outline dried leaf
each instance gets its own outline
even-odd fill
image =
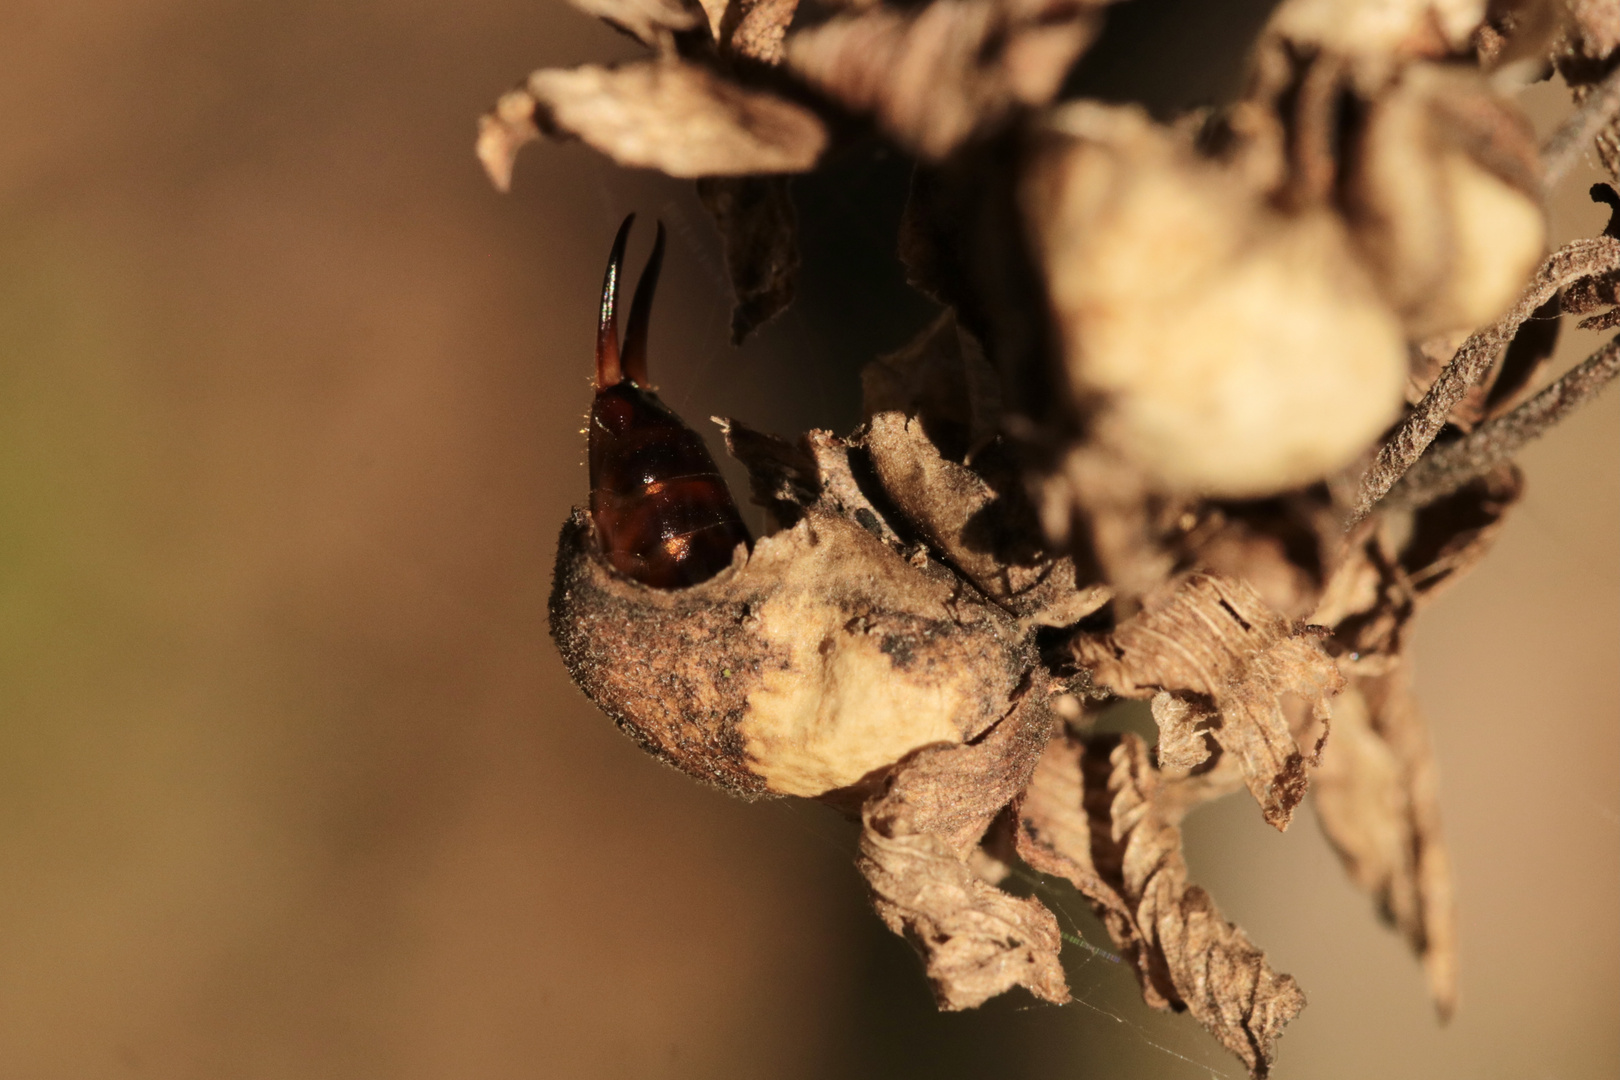
[[[787,177],[781,176],[709,177],[697,181],[698,196],[713,218],[724,244],[725,260],[734,295],[731,328],[732,344],[737,344],[788,307],[794,298],[801,260],[797,242],[797,223]]]
[[[1414,513],[1409,536],[1399,555],[1399,564],[1419,601],[1431,598],[1470,570],[1489,550],[1502,526],[1508,509],[1518,501],[1523,491],[1523,477],[1513,465],[1503,465],[1457,489],[1454,493],[1425,505]]]
[[[948,309],[904,348],[870,361],[861,372],[863,411],[867,420],[881,412],[898,412],[918,419],[929,440],[950,460],[962,461],[997,435],[1001,412],[1000,378],[977,339],[960,325],[954,310]]]
[[[1059,958],[1062,942],[1055,918],[1037,900],[1011,897],[995,888],[973,867],[971,857],[991,821],[1025,786],[1052,734],[1055,722],[1045,707],[1046,681],[1037,680],[1006,719],[974,745],[922,749],[894,770],[884,791],[866,803],[857,865],[870,884],[875,909],[892,931],[907,938],[924,958],[929,979],[941,1009],[969,1009],[1017,985],[1043,1000],[1060,1003],[1070,999]]]
[[[784,40],[800,0],[731,0],[720,36],[725,50],[732,54],[771,65],[779,65],[785,57]]]
[[[1103,606],[1113,594],[1104,585],[1080,582],[1073,560],[1026,547],[1031,530],[1023,527],[1018,511],[974,470],[941,456],[919,422],[894,411],[873,416],[864,444],[883,489],[913,528],[984,594],[1013,613],[1038,625],[1070,626]]]
[[[1175,696],[1162,690],[1151,699],[1151,711],[1158,728],[1159,736],[1154,755],[1158,769],[1165,775],[1186,776],[1219,752],[1219,746],[1213,743],[1211,732],[1220,715],[1213,710]]]
[[[1058,955],[1063,944],[1056,920],[1036,899],[1014,897],[987,883],[937,835],[888,835],[870,824],[863,834],[857,864],[870,885],[875,909],[891,931],[909,939],[925,959],[927,975],[942,1010],[971,1009],[1015,986],[1023,986],[1040,999],[1060,1004],[1070,999]]]
[[[1223,768],[1180,780],[1165,780],[1149,761],[1147,747],[1132,734],[1084,741],[1068,738],[1050,743],[1019,806],[1018,854],[1036,870],[1069,879],[1090,901],[1121,951],[1135,965],[1146,1002],[1156,1008],[1187,1009],[1258,1078],[1269,1074],[1277,1038],[1306,1002],[1293,977],[1275,972],[1243,931],[1223,918],[1205,891],[1188,881],[1179,822],[1191,806],[1236,787],[1235,772]]]
[[[909,149],[933,161],[945,157],[965,141],[1004,120],[1016,107],[1043,105],[1055,95],[1066,73],[1095,34],[1093,4],[1009,3],[998,0],[935,0],[915,10],[877,5],[795,34],[788,43],[788,65],[809,83],[855,111],[873,113],[885,131]]]
[[[1239,503],[1203,504],[1197,512],[1187,512],[1170,544],[1180,565],[1192,566],[1229,578],[1240,579],[1254,588],[1269,607],[1292,620],[1306,617],[1318,606],[1322,591],[1343,547],[1343,525],[1324,488],[1318,487],[1278,498]]]
[[[478,152],[493,182],[504,191],[518,149],[543,131],[557,138],[578,137],[624,166],[660,169],[671,176],[688,177],[800,172],[812,168],[828,141],[821,119],[807,109],[769,92],[742,87],[699,65],[667,58],[610,67],[590,65],[568,70],[546,69],[532,73],[524,87],[507,93],[481,121]]]
[[[663,51],[670,51],[672,35],[706,25],[706,16],[703,7],[691,0],[568,0],[574,7],[635,38],[647,47]]]
[[[1516,468],[1510,465],[1497,468],[1414,512],[1404,539],[1397,544],[1390,522],[1382,521],[1364,537],[1353,542],[1324,593],[1323,599],[1311,621],[1332,628],[1335,646],[1359,672],[1383,672],[1405,651],[1404,630],[1419,608],[1473,567],[1488,552],[1509,510],[1522,494],[1523,481]]]
[[[1091,670],[1093,681],[1126,697],[1151,698],[1163,690],[1204,705],[1220,715],[1210,734],[1219,745],[1241,763],[1244,779],[1268,822],[1284,830],[1308,783],[1306,765],[1315,763],[1322,746],[1298,747],[1280,701],[1286,692],[1303,698],[1319,721],[1328,718],[1327,698],[1343,687],[1343,678],[1316,638],[1267,607],[1253,588],[1240,581],[1198,572],[1185,579],[1176,590],[1108,634],[1077,638],[1073,645],[1075,661]]]
[[[1435,1005],[1442,1018],[1449,1018],[1456,1005],[1456,925],[1449,862],[1441,833],[1435,773],[1427,734],[1411,695],[1404,663],[1378,677],[1357,678],[1334,706],[1334,734],[1316,774],[1313,801],[1322,828],[1358,886],[1373,896],[1383,914],[1403,935],[1424,964]]]
[[[791,527],[821,495],[821,481],[814,456],[802,442],[796,443],[758,431],[735,419],[715,418],[721,429],[729,454],[745,466],[750,476],[751,501],[766,509],[779,527]]]

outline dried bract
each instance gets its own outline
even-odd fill
[[[698,196],[712,216],[723,241],[725,261],[735,297],[731,320],[731,338],[737,344],[792,303],[800,261],[796,218],[785,176],[749,176],[701,178],[697,184]]]
[[[1277,1038],[1306,1002],[1293,977],[1275,972],[1242,930],[1223,918],[1204,889],[1190,883],[1181,850],[1180,821],[1190,807],[1231,790],[1236,778],[1229,770],[1178,780],[1165,780],[1154,767],[1144,743],[1130,734],[1084,741],[1068,738],[1051,743],[1019,805],[1018,855],[1036,869],[1068,879],[1091,903],[1118,946],[1135,966],[1147,1003],[1158,1008],[1187,1009],[1258,1078],[1269,1074]]]
[[[650,60],[612,68],[590,65],[570,70],[548,69],[532,73],[524,88],[504,96],[480,133],[480,155],[494,178],[510,176],[511,159],[529,131],[580,138],[624,166],[654,168],[679,177],[799,172],[812,167],[826,145],[827,136],[820,119],[807,109],[768,92],[741,87],[700,66],[677,60]]]
[[[1323,829],[1358,886],[1373,896],[1382,914],[1398,928],[1424,962],[1436,1007],[1443,1018],[1451,1016],[1456,1004],[1456,926],[1449,862],[1440,828],[1438,796],[1429,738],[1410,694],[1405,666],[1398,664],[1382,675],[1356,679],[1335,704],[1333,737],[1326,746],[1315,780],[1314,806]]]
[[[1078,637],[1073,646],[1076,661],[1091,671],[1093,681],[1125,697],[1148,698],[1164,692],[1182,699],[1200,717],[1199,726],[1241,765],[1243,777],[1268,822],[1285,829],[1308,784],[1306,766],[1317,762],[1326,730],[1313,746],[1298,745],[1283,707],[1283,694],[1299,695],[1319,721],[1327,721],[1327,698],[1343,687],[1343,678],[1314,635],[1270,610],[1251,587],[1239,581],[1199,573],[1108,635]],[[1161,705],[1155,715],[1183,724],[1189,720],[1185,709],[1169,715]],[[1172,742],[1186,743],[1187,734],[1172,731]]]
[[[1042,683],[1023,694],[1012,713],[974,745],[923,749],[896,769],[883,792],[865,804],[858,866],[869,882],[877,911],[891,930],[907,938],[923,954],[930,983],[942,1009],[970,1009],[1015,986],[1023,986],[1040,999],[1060,1003],[1070,999],[1059,958],[1062,941],[1055,918],[1037,900],[1010,896],[982,879],[967,860],[995,816],[1023,791],[1054,730]]]
[[[1005,121],[1014,108],[1043,105],[1053,98],[1067,72],[1094,35],[1102,2],[1063,0],[934,0],[919,7],[876,5],[795,34],[788,44],[788,65],[805,80],[853,110],[873,114],[884,130],[902,145],[927,159],[942,159],[969,138]]]

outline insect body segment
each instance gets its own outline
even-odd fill
[[[591,510],[598,541],[610,564],[623,575],[656,588],[683,588],[707,580],[730,563],[737,544],[749,542],[749,536],[724,481],[700,436],[645,387],[648,325],[664,247],[664,230],[660,223],[654,249],[635,291],[621,351],[616,314],[619,271],[634,214],[624,221],[615,240],[604,281],[597,344],[596,394],[588,429]]]

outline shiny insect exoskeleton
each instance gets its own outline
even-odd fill
[[[712,577],[731,562],[737,545],[750,539],[732,497],[701,437],[686,425],[647,388],[647,346],[650,312],[664,251],[664,228],[659,223],[654,248],[633,296],[622,352],[619,344],[616,308],[620,271],[627,239],[634,217],[632,213],[621,225],[609,257],[602,293],[596,352],[596,396],[590,413],[588,443],[591,512],[598,542],[607,561],[621,574],[657,589],[689,587]]]

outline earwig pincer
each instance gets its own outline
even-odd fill
[[[621,351],[616,308],[620,273],[627,239],[635,216],[626,217],[613,244],[603,283],[596,350],[596,393],[589,420],[588,447],[591,515],[601,552],[616,572],[659,590],[685,588],[710,579],[731,562],[737,545],[751,541],[728,489],[701,437],[660,401],[647,384],[647,346],[651,308],[664,254],[665,234],[660,221],[654,247],[634,293]]]

